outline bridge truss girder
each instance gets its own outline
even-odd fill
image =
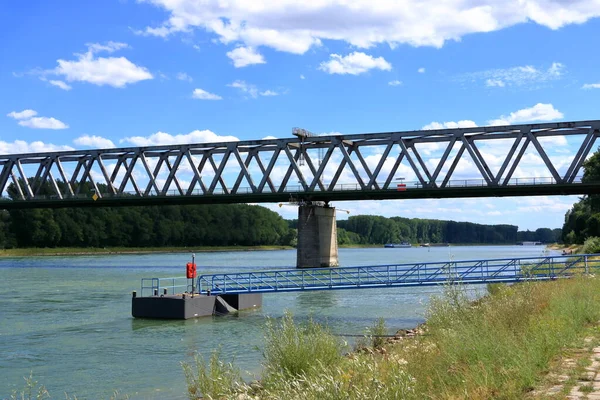
[[[570,194],[597,193],[595,185],[581,183],[579,177],[583,163],[590,153],[600,133],[600,121],[572,122],[435,130],[344,135],[213,143],[4,155],[0,156],[0,193],[5,194],[10,184],[12,200],[3,202],[8,207],[95,205],[213,203],[281,201],[291,197],[321,200],[391,199],[398,198],[502,196],[529,194]],[[545,169],[547,180],[517,182],[516,172],[525,155],[532,153]],[[565,143],[571,137],[580,137],[581,143],[572,158],[560,168],[552,162],[549,152],[554,143]],[[396,176],[400,170],[411,173],[415,180],[409,191],[397,192]],[[496,156],[494,169],[483,149],[498,143],[509,144],[503,157]],[[472,169],[467,172],[477,177],[477,185],[455,177],[461,163]]]

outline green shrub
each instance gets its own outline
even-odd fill
[[[488,283],[487,286],[487,291],[490,296],[495,296],[500,294],[508,286],[504,283]]]
[[[26,383],[24,389],[20,391],[15,390],[11,395],[10,400],[38,400],[49,399],[50,397],[49,393],[43,385],[38,384],[38,382],[34,379],[32,374],[28,377],[24,377]]]
[[[371,344],[374,349],[382,348],[386,340],[385,336],[387,332],[384,318],[379,317],[373,326],[369,328],[369,334],[371,338]]]
[[[582,248],[582,253],[587,254],[589,254],[600,253],[600,237],[588,237],[590,238],[586,239]]]
[[[268,381],[269,377],[281,375],[291,378],[310,373],[312,369],[318,366],[326,368],[338,364],[342,356],[343,346],[339,338],[332,335],[329,330],[311,319],[306,324],[295,324],[291,313],[286,311],[283,317],[278,321],[268,318],[266,327],[264,356],[265,360],[265,375],[264,380]]]
[[[244,385],[239,369],[235,367],[232,363],[226,363],[220,360],[220,349],[213,352],[208,362],[202,357],[196,354],[194,358],[194,364],[182,363],[182,365],[186,379],[189,398],[193,400],[200,398],[215,399],[228,398],[238,391],[239,387]]]

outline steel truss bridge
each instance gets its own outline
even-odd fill
[[[375,288],[430,286],[449,284],[479,284],[536,280],[548,280],[600,272],[600,254],[595,254],[555,256],[457,261],[332,268],[273,270],[220,274],[201,275],[197,279],[197,292],[206,295],[261,293]],[[179,278],[143,278],[141,290],[142,296],[156,294],[175,294],[192,291],[188,279]]]
[[[454,129],[323,136],[301,136],[282,139],[72,151],[7,155],[0,155],[0,192],[3,197],[1,208],[56,207],[265,202],[355,200],[587,194],[600,193],[600,184],[580,181],[581,167],[600,134],[600,120]],[[544,174],[535,173],[536,178],[524,178],[519,169],[523,159],[536,159]],[[578,148],[567,161],[553,162],[551,153],[568,145]],[[398,180],[399,173],[410,177],[411,181]]]

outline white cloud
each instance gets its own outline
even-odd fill
[[[585,84],[581,87],[584,89],[600,89],[600,83],[594,83],[590,84]]]
[[[457,78],[458,81],[467,82],[484,82],[487,87],[508,87],[512,86],[527,87],[534,87],[544,83],[560,79],[565,73],[566,68],[562,63],[554,62],[547,68],[537,68],[531,65],[519,66],[502,69],[494,69],[464,74]]]
[[[26,127],[37,129],[49,129],[56,130],[67,129],[69,126],[63,122],[54,118],[50,117],[33,117],[33,118],[21,120],[17,123],[20,125]]]
[[[107,85],[120,88],[133,83],[154,78],[152,74],[144,67],[139,66],[133,63],[124,57],[96,57],[98,52],[106,52],[110,53],[129,47],[123,43],[109,42],[106,44],[88,44],[88,51],[83,54],[76,54],[77,60],[65,60],[61,59],[57,60],[58,65],[55,69],[43,72],[46,74],[62,76],[67,82],[87,82],[100,86]]]
[[[49,80],[48,82],[52,85],[60,88],[60,89],[68,91],[72,89],[72,87],[64,82],[60,80]]]
[[[320,64],[319,69],[331,74],[346,74],[357,75],[368,71],[371,69],[378,69],[388,71],[392,69],[392,65],[382,57],[373,58],[373,56],[360,52],[354,52],[346,56],[342,56],[337,54],[330,54],[330,60]]]
[[[14,142],[10,142],[0,141],[0,154],[12,154],[35,153],[53,152],[60,151],[64,151],[75,150],[72,147],[63,145],[57,145],[41,142],[43,141],[36,141],[29,143],[25,141],[21,140],[15,140]]]
[[[508,116],[501,116],[496,119],[490,120],[486,123],[493,126],[508,125],[518,123],[542,121],[550,121],[563,118],[564,117],[563,113],[558,110],[551,104],[538,103],[532,107],[519,110],[515,112],[511,112]],[[452,121],[446,122],[432,122],[422,127],[423,130],[447,129],[466,128],[475,127],[479,126],[472,120],[462,120],[457,122]],[[553,143],[555,144],[563,145],[567,144],[562,142],[560,143]]]
[[[21,126],[37,129],[52,129],[54,130],[67,129],[68,125],[61,121],[51,117],[34,117],[38,114],[35,110],[27,109],[20,112],[16,112],[14,111],[7,114],[8,117],[18,120],[18,124]]]
[[[88,46],[88,51],[94,53],[105,52],[112,53],[119,50],[130,47],[126,43],[116,42],[110,41],[105,44],[93,43],[87,43],[86,46]]]
[[[183,72],[179,72],[176,76],[176,79],[183,81],[192,82],[193,80],[187,73]]]
[[[397,86],[402,85],[402,82],[398,80],[393,80],[388,82],[388,85],[393,86]]]
[[[563,73],[565,68],[563,64],[555,62],[554,62],[548,70],[548,73],[555,76],[561,76]]]
[[[94,135],[90,136],[91,135],[84,135],[73,140],[74,143],[79,146],[85,146],[95,148],[113,148],[115,147],[114,143],[110,140],[99,136]]]
[[[237,80],[232,83],[227,85],[228,87],[232,87],[238,89],[254,98],[258,98],[258,90],[255,85],[246,83],[245,81],[241,80]]]
[[[300,76],[300,79],[304,80],[305,78],[305,77],[302,73]]]
[[[488,121],[488,125],[507,125],[517,123],[540,121],[550,121],[563,118],[563,113],[558,110],[551,104],[538,103],[532,107],[519,110],[515,112],[511,112],[509,116],[502,116],[497,119]]]
[[[196,99],[205,100],[221,100],[222,98],[221,96],[211,93],[199,88],[195,88],[193,92],[192,97]]]
[[[238,137],[230,136],[220,136],[209,130],[196,130],[186,134],[173,135],[163,132],[158,132],[147,137],[141,136],[128,137],[120,140],[120,143],[129,143],[135,146],[148,146],[159,145],[178,144],[201,143],[223,142],[234,141],[239,141]]]
[[[226,53],[227,57],[229,57],[233,62],[235,67],[238,68],[244,67],[250,65],[258,64],[262,64],[266,63],[263,56],[259,53],[252,47],[238,47],[233,50]]]
[[[267,140],[278,139],[274,136],[271,135],[264,137],[263,136],[262,140]]]
[[[280,94],[276,92],[271,90],[267,90],[259,93],[262,96],[277,96]]]
[[[369,48],[385,42],[393,47],[399,44],[441,47],[448,40],[460,40],[463,36],[473,33],[491,32],[518,24],[531,22],[553,29],[558,29],[566,25],[584,22],[600,15],[600,5],[597,1],[583,0],[564,1],[550,0],[509,1],[503,2],[451,0],[441,2],[437,0],[413,0],[378,2],[367,0],[342,1],[336,0],[307,1],[299,0],[258,0],[254,1],[190,0],[141,0],[166,10],[169,18],[159,26],[146,28],[136,33],[165,37],[176,32],[188,32],[196,28],[215,34],[222,43],[240,42],[253,47],[266,46],[282,51],[303,54],[313,46],[321,44],[321,40],[339,40],[360,48]]]
[[[502,80],[498,79],[487,79],[486,82],[486,86],[491,87],[505,87],[505,83]]]
[[[427,70],[423,67],[420,68],[416,71],[419,73],[425,73],[426,71]]]
[[[18,120],[24,119],[28,119],[37,115],[36,111],[29,109],[27,109],[20,112],[16,112],[14,111],[10,112],[7,116]]]
[[[452,121],[440,123],[438,122],[432,122],[422,127],[422,130],[428,130],[447,129],[466,128],[477,127],[477,125],[474,121],[470,120],[463,120],[456,122]]]

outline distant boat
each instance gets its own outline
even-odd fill
[[[538,241],[525,241],[517,243],[518,245],[527,246],[542,245],[542,242]]]
[[[411,244],[411,243],[406,242],[403,242],[399,243],[392,243],[384,244],[384,247],[387,248],[408,248],[412,247]]]
[[[424,243],[420,244],[420,247],[448,247],[451,245],[448,243]]]

